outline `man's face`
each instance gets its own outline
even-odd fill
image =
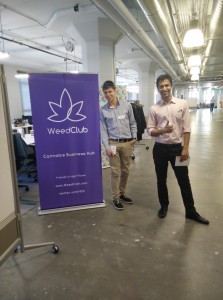
[[[158,88],[159,94],[160,92],[161,97],[164,101],[169,99],[171,95],[171,91],[172,87],[169,80],[167,79],[166,79],[162,81],[159,81]]]
[[[116,98],[116,91],[114,89],[110,88],[106,90],[103,90],[104,94],[105,97],[108,102],[108,103],[112,103]]]

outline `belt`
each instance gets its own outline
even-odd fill
[[[163,147],[178,147],[183,145],[181,143],[173,144],[167,144],[155,142],[156,145]]]
[[[123,143],[124,142],[128,142],[134,140],[131,138],[129,139],[109,139],[109,140],[118,142]]]

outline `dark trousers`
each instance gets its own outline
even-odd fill
[[[176,156],[180,156],[183,148],[181,144],[167,144],[155,143],[153,150],[153,156],[155,167],[157,178],[157,184],[159,201],[162,206],[168,206],[169,202],[168,191],[166,182],[167,180],[168,161],[170,161],[171,165],[173,169],[179,185],[180,187],[183,200],[186,211],[195,211],[194,202],[188,174],[188,166],[175,166],[175,162]]]
[[[210,111],[212,112],[214,108],[214,103],[211,103],[210,106]]]

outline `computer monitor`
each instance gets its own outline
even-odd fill
[[[28,123],[32,125],[33,124],[32,119],[32,115],[22,115],[23,120],[24,120],[28,119]]]

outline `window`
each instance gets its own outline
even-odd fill
[[[196,90],[198,89],[193,89],[189,90],[189,98],[197,98],[198,100],[199,92]]]
[[[20,93],[22,104],[22,114],[25,115],[30,115],[32,114],[31,109],[31,105],[30,96],[28,80],[27,78],[23,78],[18,80],[20,89]]]
[[[139,100],[139,93],[133,92],[131,92],[127,91],[127,99],[128,101],[132,101]]]
[[[204,102],[208,104],[209,102],[210,104],[211,99],[214,95],[214,90],[213,90],[210,88],[204,91]]]
[[[131,92],[127,92],[128,101],[129,100],[133,100],[132,97],[132,93]]]

